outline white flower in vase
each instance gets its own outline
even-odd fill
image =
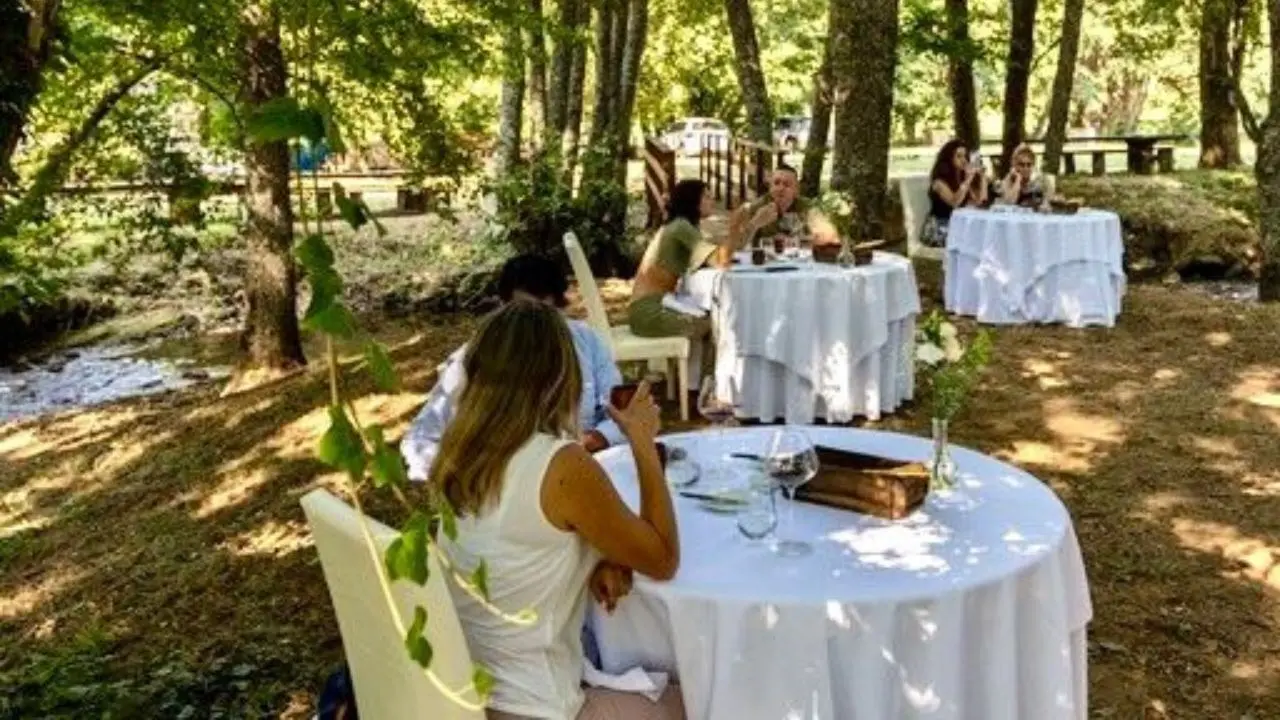
[[[962,359],[964,351],[958,339],[955,335],[947,336],[945,332],[943,334],[943,345],[942,349],[947,362],[952,363],[958,362]]]
[[[931,342],[924,342],[917,347],[916,358],[921,363],[933,367],[946,358],[946,354],[944,350],[937,345]]]
[[[945,340],[954,340],[958,339],[958,331],[954,324],[947,322],[942,322],[939,327],[939,335]]]

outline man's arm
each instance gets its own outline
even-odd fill
[[[459,349],[440,366],[437,383],[430,392],[422,409],[414,421],[401,444],[401,452],[407,463],[410,479],[417,481],[426,481],[444,433],[454,414],[454,404],[465,380],[462,362],[464,349]]]
[[[618,425],[610,418],[605,406],[614,388],[622,383],[622,377],[608,344],[594,329],[586,328],[586,332],[582,335],[584,343],[588,344],[586,355],[591,359],[591,369],[595,386],[598,390],[593,413],[595,428],[584,428],[584,430],[595,429],[610,446],[625,444],[625,437]]]

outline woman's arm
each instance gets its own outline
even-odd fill
[[[646,384],[642,384],[626,411],[613,413],[629,439],[637,468],[640,490],[640,514],[634,514],[622,500],[601,466],[578,444],[566,446],[552,460],[542,487],[541,504],[547,519],[558,528],[578,534],[608,560],[634,569],[655,579],[666,580],[674,576],[679,564],[679,542],[674,507],[654,441],[658,426],[657,411]]]
[[[978,186],[971,191],[971,197],[975,206],[984,206],[987,202],[989,189],[987,177],[983,174],[978,174]]]
[[[969,195],[972,177],[965,179],[957,189],[953,191],[943,180],[939,179],[934,181],[932,185],[932,189],[942,200],[953,208],[961,207]]]

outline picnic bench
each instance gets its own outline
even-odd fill
[[[1185,139],[1183,135],[1126,135],[1122,136],[1105,136],[1089,138],[1068,138],[1065,143],[1124,143],[1126,148],[1073,150],[1064,148],[1062,155],[1062,172],[1069,175],[1077,173],[1077,156],[1090,156],[1092,175],[1106,174],[1107,155],[1125,154],[1127,171],[1134,174],[1150,174],[1154,171],[1170,174],[1174,169],[1174,147],[1168,143]]]

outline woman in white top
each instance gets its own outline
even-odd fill
[[[456,541],[440,538],[443,551],[465,576],[483,560],[488,568],[489,603],[509,614],[532,609],[538,618],[530,625],[504,620],[466,589],[451,582],[452,593],[474,660],[487,667],[497,681],[489,702],[488,717],[548,720],[684,718],[676,687],[655,704],[642,696],[582,689],[583,651],[580,639],[589,590],[610,609],[629,589],[632,569],[659,580],[671,579],[680,563],[675,514],[654,441],[659,426],[658,411],[646,386],[642,386],[626,410],[608,409],[630,442],[639,473],[641,514],[630,512],[595,459],[576,441],[581,375],[571,333],[556,309],[533,302],[512,302],[489,317],[471,340],[463,363],[468,382],[459,399],[454,419],[444,434],[429,477],[458,513]]]

